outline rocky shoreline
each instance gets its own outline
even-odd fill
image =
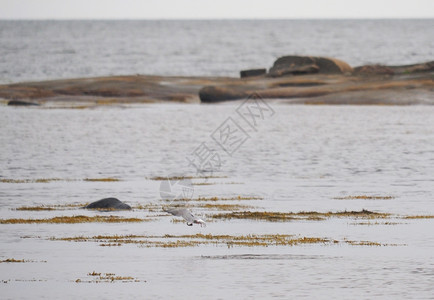
[[[277,99],[282,102],[295,104],[398,105],[434,105],[434,62],[403,66],[370,65],[353,68],[344,62],[332,58],[301,56],[288,56],[279,58],[267,73],[267,69],[242,70],[242,78],[219,77],[189,77],[136,75],[130,76],[117,76],[32,82],[0,85],[0,99],[11,105],[59,105],[84,104],[89,106],[131,103],[175,102],[190,103],[211,103],[243,99],[254,93],[265,99]]]

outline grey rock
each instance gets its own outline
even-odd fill
[[[262,69],[254,69],[244,70],[240,71],[240,77],[242,78],[258,76],[261,76],[266,74],[266,69],[264,68],[260,68]]]
[[[274,64],[269,73],[270,77],[278,77],[290,74],[292,75],[317,73],[322,74],[340,74],[351,73],[353,70],[351,66],[345,62],[334,58],[323,57],[307,56],[285,56],[277,59]],[[286,69],[287,70],[293,70],[293,72],[281,72]]]
[[[116,198],[105,198],[91,203],[83,208],[90,209],[109,209],[126,210],[130,210],[131,208],[130,206],[122,202]]]

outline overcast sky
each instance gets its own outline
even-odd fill
[[[0,19],[200,19],[247,18],[434,18],[434,0],[300,0],[170,0],[0,0]]]

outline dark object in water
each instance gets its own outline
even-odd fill
[[[335,58],[324,57],[306,56],[299,56],[291,55],[289,56],[284,56],[277,59],[274,63],[273,67],[270,69],[269,74],[270,77],[279,77],[287,75],[297,75],[318,73],[321,74],[340,74],[351,73],[353,70],[350,65],[343,61],[339,60]]]
[[[266,69],[264,68],[260,69],[254,69],[244,70],[240,71],[240,76],[241,78],[257,76],[261,76],[266,74]]]
[[[132,208],[128,205],[122,202],[116,198],[105,198],[91,203],[83,208],[90,209],[111,209],[124,210],[128,210]]]
[[[39,106],[39,104],[37,103],[24,101],[18,100],[12,100],[10,101],[9,101],[7,105],[10,106]]]

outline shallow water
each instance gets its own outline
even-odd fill
[[[323,298],[406,298],[429,299],[434,293],[434,219],[402,219],[410,215],[434,215],[434,120],[432,107],[296,106],[270,102],[274,115],[266,115],[253,131],[235,113],[242,101],[219,105],[194,105],[162,104],[102,107],[82,110],[64,109],[0,107],[0,179],[29,180],[21,183],[0,182],[0,219],[19,218],[46,218],[77,215],[112,215],[141,218],[158,215],[152,222],[137,223],[43,224],[0,224],[0,260],[11,258],[29,260],[24,263],[0,263],[0,289],[2,298],[104,298],[123,297],[167,298],[171,297],[223,299],[231,298],[286,298],[290,297]],[[220,178],[192,179],[212,185],[194,185],[194,196],[218,197],[259,196],[262,200],[220,202],[251,205],[249,210],[290,212],[307,211],[357,211],[362,209],[393,214],[390,219],[364,220],[349,218],[279,222],[213,219],[210,215],[218,211],[196,207],[197,202],[187,202],[193,211],[207,220],[207,227],[188,227],[159,211],[153,212],[137,209],[125,212],[84,211],[77,208],[49,211],[19,211],[14,209],[24,206],[81,204],[112,196],[134,206],[154,203],[158,207],[167,203],[160,200],[160,181],[150,180],[152,176],[166,176],[171,174],[196,175],[196,171],[186,160],[203,142],[220,154],[223,161],[218,171],[202,173]],[[149,248],[134,244],[102,248],[98,242],[53,241],[48,238],[107,235],[182,235],[195,233],[240,235],[257,234],[292,234],[296,236],[319,237],[341,241],[336,244],[310,244],[290,246],[247,247],[210,244],[183,248]],[[237,121],[250,136],[230,157],[210,137],[229,116]],[[140,282],[109,282],[95,283],[89,274],[93,271],[133,277]],[[384,246],[349,245],[345,240],[378,242]],[[87,178],[118,178],[116,182],[83,181]],[[48,182],[33,182],[38,179],[58,179]],[[351,199],[347,196],[362,196],[367,199]]]

